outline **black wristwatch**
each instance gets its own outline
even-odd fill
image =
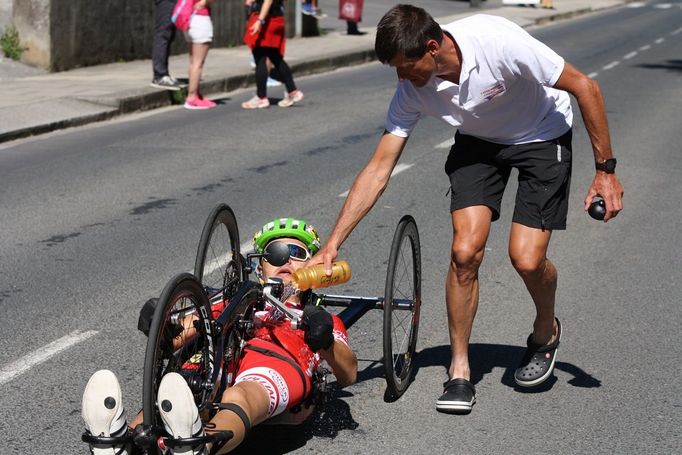
[[[596,170],[605,172],[609,174],[614,174],[617,162],[618,161],[614,158],[610,158],[612,159],[608,159],[601,163],[597,162],[595,162],[595,166]]]

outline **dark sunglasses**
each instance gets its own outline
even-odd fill
[[[271,242],[266,249],[266,250],[274,243],[280,243],[285,245],[288,247],[289,255],[290,259],[303,262],[309,260],[312,256],[310,252],[307,248],[297,244],[285,242]]]

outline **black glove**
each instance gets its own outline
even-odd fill
[[[151,298],[145,302],[142,308],[141,308],[138,320],[138,330],[142,331],[146,336],[148,336],[152,320],[158,300],[158,298]]]
[[[333,330],[333,320],[331,314],[326,311],[321,307],[312,305],[306,305],[303,311],[303,326],[305,334],[304,339],[312,351],[317,351],[321,349],[327,349],[331,347],[334,341]]]

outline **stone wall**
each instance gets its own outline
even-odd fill
[[[41,0],[13,0],[13,19],[23,45],[28,48],[22,56],[22,62],[54,71],[61,71],[77,67],[147,58],[151,57],[154,0]],[[214,48],[241,45],[245,21],[243,0],[217,0],[212,9],[212,16],[214,24]],[[182,34],[178,34],[172,49],[172,53],[182,53],[188,51]],[[293,7],[288,9],[288,35],[293,36]]]

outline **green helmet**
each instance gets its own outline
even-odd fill
[[[254,243],[254,250],[258,253],[262,253],[265,247],[271,240],[279,238],[288,237],[297,239],[304,243],[313,255],[320,249],[320,239],[315,228],[304,221],[291,218],[278,218],[264,225],[260,230],[256,232],[253,239]]]

